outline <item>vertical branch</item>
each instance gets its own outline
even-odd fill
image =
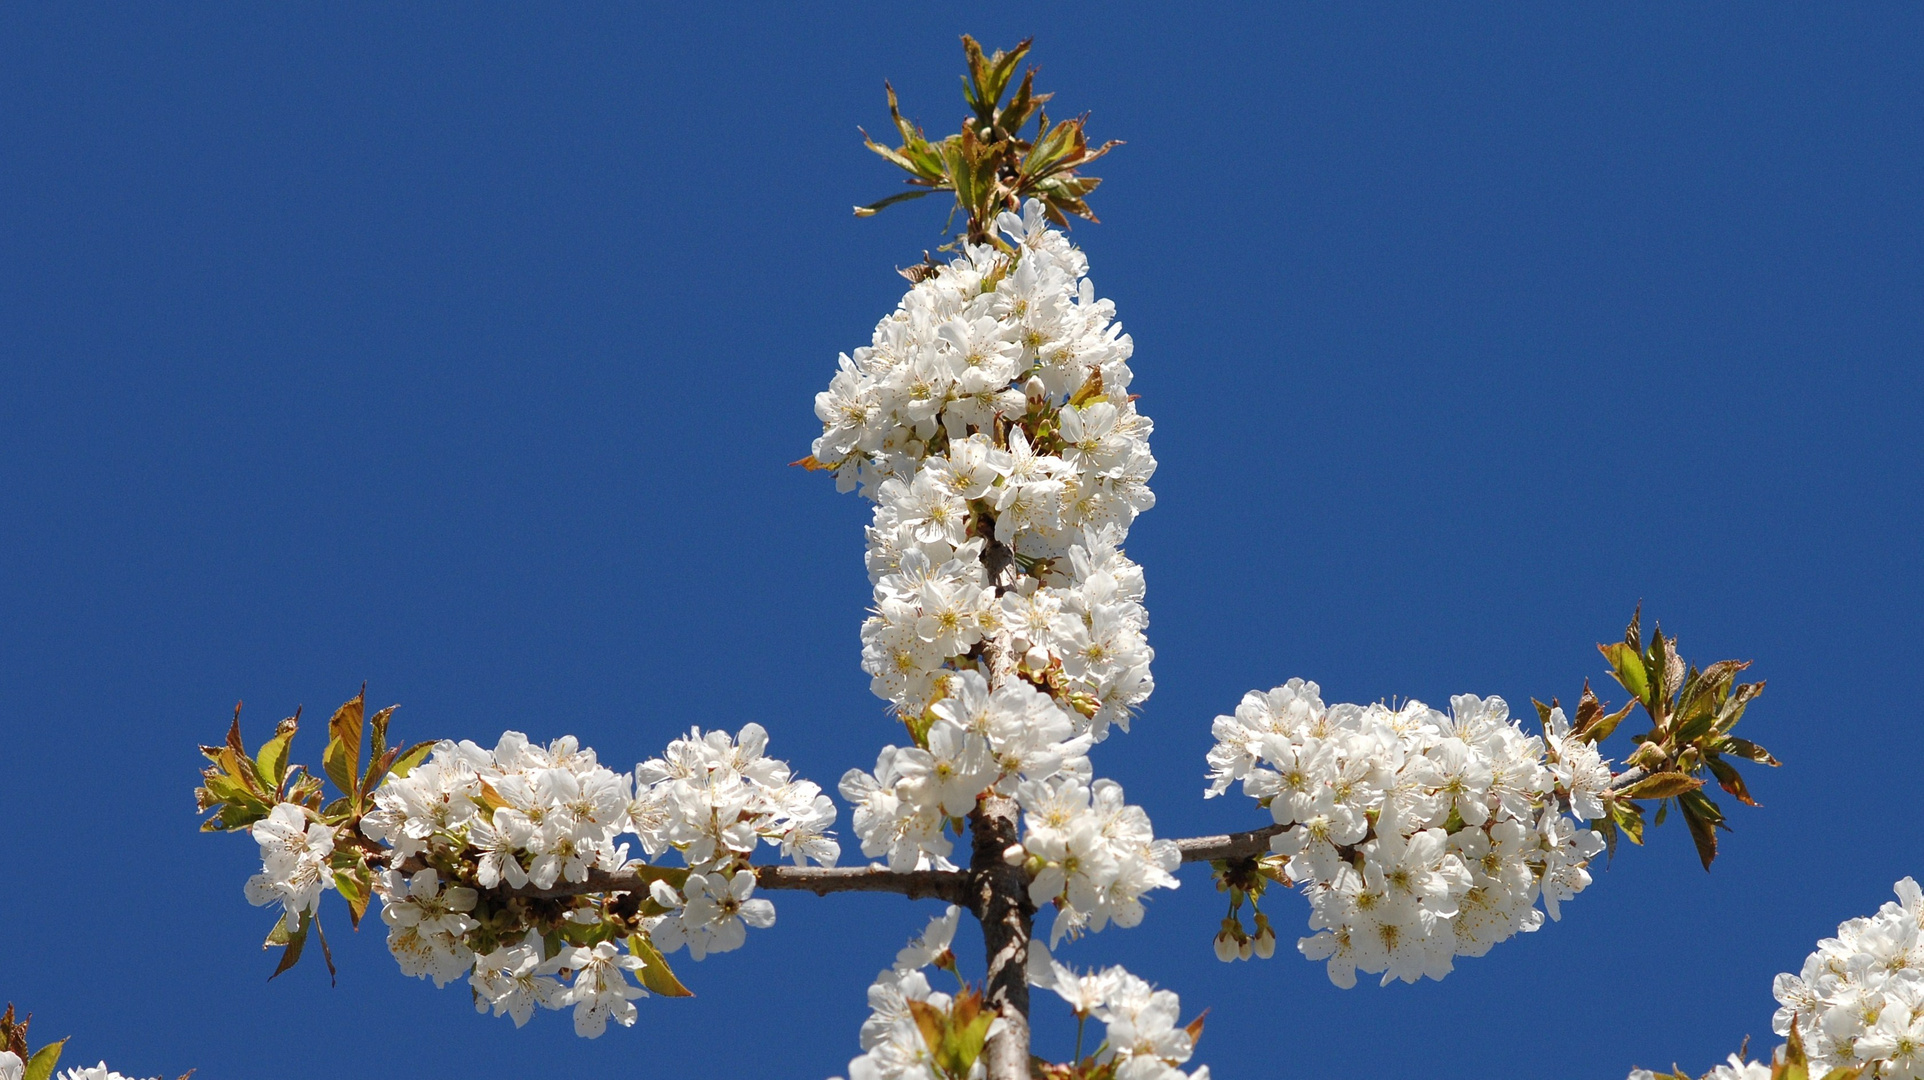
[[[1019,843],[1019,809],[1013,800],[990,794],[981,799],[971,817],[972,852],[969,905],[982,926],[987,956],[986,1003],[995,1010],[1003,1025],[985,1048],[988,1080],[1027,1080],[1030,1074],[1029,992],[1026,967],[1033,917],[1023,870],[1004,861],[1005,850]]]

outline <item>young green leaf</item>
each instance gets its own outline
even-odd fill
[[[666,997],[693,997],[693,993],[679,982],[661,953],[645,935],[636,934],[628,936],[627,945],[631,954],[642,962],[642,968],[638,974],[641,984],[652,993]]]
[[[43,1046],[27,1059],[21,1080],[51,1080],[67,1039],[62,1039]]]

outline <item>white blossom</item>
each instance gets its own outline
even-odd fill
[[[1913,878],[1907,877],[1895,884],[1896,902],[1886,902],[1875,915],[1842,922],[1835,937],[1823,939],[1805,961],[1799,974],[1779,974],[1772,989],[1780,1006],[1773,1019],[1773,1030],[1786,1037],[1795,1021],[1810,1061],[1812,1076],[1820,1076],[1834,1068],[1867,1067],[1867,1075],[1903,1080],[1924,1076],[1924,932],[1924,893]]]
[[[1591,746],[1570,737],[1560,713],[1553,713],[1544,738],[1523,734],[1500,697],[1456,696],[1448,716],[1414,700],[1400,707],[1324,704],[1316,683],[1293,679],[1281,687],[1246,695],[1233,714],[1215,719],[1206,795],[1214,797],[1238,782],[1284,829],[1271,837],[1271,849],[1311,903],[1310,934],[1298,942],[1304,956],[1325,962],[1332,983],[1352,987],[1358,971],[1411,982],[1448,975],[1456,955],[1480,955],[1517,932],[1531,932],[1591,882],[1588,864],[1604,847],[1601,837],[1566,812],[1584,817],[1609,782],[1610,771]],[[1216,945],[1223,959],[1245,957],[1245,948],[1225,930]],[[1260,956],[1274,947],[1265,919],[1246,953]]]
[[[317,912],[322,891],[335,887],[328,861],[334,850],[334,830],[308,818],[301,805],[285,802],[276,804],[268,816],[252,825],[251,834],[260,847],[264,870],[247,881],[246,896],[256,906],[279,902],[289,920]]]

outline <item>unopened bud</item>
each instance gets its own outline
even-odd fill
[[[1256,916],[1257,930],[1252,940],[1252,948],[1255,955],[1266,960],[1273,957],[1276,945],[1276,936],[1266,917],[1259,912]]]
[[[1214,941],[1214,950],[1218,959],[1223,962],[1233,962],[1238,957],[1238,946],[1225,930],[1217,935]]]
[[[1251,958],[1253,950],[1253,945],[1250,939],[1246,938],[1238,943],[1237,952],[1238,958],[1245,961]]]
[[[1012,844],[1005,849],[1002,856],[1005,863],[1011,866],[1020,866],[1027,857],[1026,849],[1020,844]]]
[[[1046,388],[1039,376],[1031,375],[1024,385],[1024,391],[1028,399],[1033,402],[1040,402],[1046,399],[1047,393]]]

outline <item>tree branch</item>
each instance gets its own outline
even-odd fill
[[[809,891],[821,895],[837,892],[880,892],[902,894],[912,899],[937,898],[960,904],[966,903],[969,875],[962,871],[893,871],[878,867],[798,867],[783,865],[752,866],[758,889]],[[605,892],[648,892],[648,879],[634,872],[610,872],[595,868],[583,882],[558,881],[546,890],[532,885],[507,890],[512,895],[530,898],[557,898]]]
[[[1649,775],[1647,770],[1639,766],[1634,766],[1623,772],[1614,776],[1609,791],[1620,791],[1643,779]]]
[[[1269,841],[1272,836],[1283,831],[1287,826],[1271,825],[1259,829],[1242,832],[1180,839],[1176,841],[1184,863],[1256,857],[1270,852]]]

